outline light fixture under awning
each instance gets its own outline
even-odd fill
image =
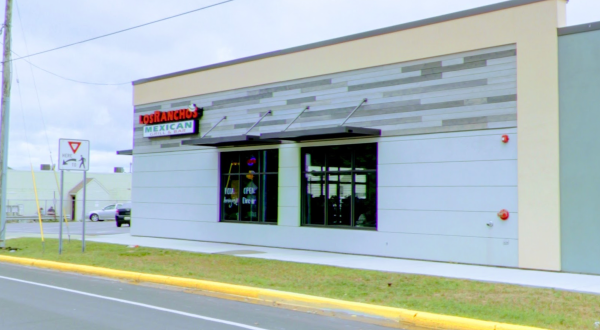
[[[242,146],[255,145],[278,144],[282,142],[278,140],[265,139],[255,135],[247,135],[243,135],[208,138],[203,138],[186,140],[182,141],[182,145],[210,146],[213,147],[227,147]]]
[[[346,126],[337,126],[335,127],[289,131],[287,131],[261,134],[261,140],[284,140],[295,141],[318,140],[341,138],[362,137],[372,137],[381,135],[381,130],[377,129],[366,128]]]

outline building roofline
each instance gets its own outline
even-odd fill
[[[84,185],[84,181],[82,180],[76,185],[68,192],[68,195],[72,195],[76,194],[82,189]],[[85,183],[86,187],[92,180],[93,182],[94,178],[86,178]]]
[[[136,85],[177,76],[209,70],[213,69],[266,58],[284,55],[337,44],[366,38],[434,24],[463,18],[487,13],[539,2],[546,0],[511,0],[494,4],[429,18],[378,29],[346,36],[294,47],[251,56],[223,62],[195,68],[133,81],[131,84]]]
[[[600,21],[596,21],[598,22],[594,22],[571,26],[560,28],[558,30],[558,35],[561,36],[580,33],[593,31],[596,30],[600,30]]]

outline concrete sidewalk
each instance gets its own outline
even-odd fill
[[[596,294],[600,294],[600,276],[553,272],[527,270],[434,262],[367,256],[264,247],[230,244],[145,237],[135,237],[128,234],[112,235],[89,237],[88,241],[171,249],[213,254],[226,254],[242,257],[268,259],[285,261],[381,271],[435,276],[529,286]]]

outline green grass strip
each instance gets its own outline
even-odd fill
[[[130,248],[120,245],[86,242],[86,253],[81,253],[81,241],[64,242],[63,255],[58,255],[58,240],[47,238],[44,252],[38,238],[21,238],[8,240],[6,246],[20,248],[16,251],[0,250],[0,254],[110,268],[120,270],[215,281],[312,295],[345,300],[469,318],[560,330],[565,329],[594,329],[594,322],[600,321],[600,296],[596,295],[491,283],[426,276],[353,269],[269,260],[151,248]]]

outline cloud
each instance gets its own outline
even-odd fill
[[[126,82],[319,41],[495,3],[502,0],[426,0],[422,1],[394,0],[237,0],[227,4],[94,41],[29,58],[34,64],[52,72],[72,79],[90,82]],[[28,170],[30,161],[38,168],[40,163],[49,163],[50,150],[56,158],[59,138],[77,138],[91,140],[91,167],[93,171],[110,172],[117,166],[128,169],[132,157],[115,155],[116,150],[130,149],[133,142],[132,85],[108,86],[87,85],[64,80],[34,68],[22,61],[15,61],[10,124],[9,166]],[[183,0],[173,1],[151,0],[106,0],[98,1],[62,0],[59,8],[53,0],[16,1],[19,7],[13,18],[13,50],[22,55],[40,51],[137,25],[211,4],[218,0]],[[568,4],[568,23],[576,24],[600,19],[600,5],[597,0],[578,0]]]

